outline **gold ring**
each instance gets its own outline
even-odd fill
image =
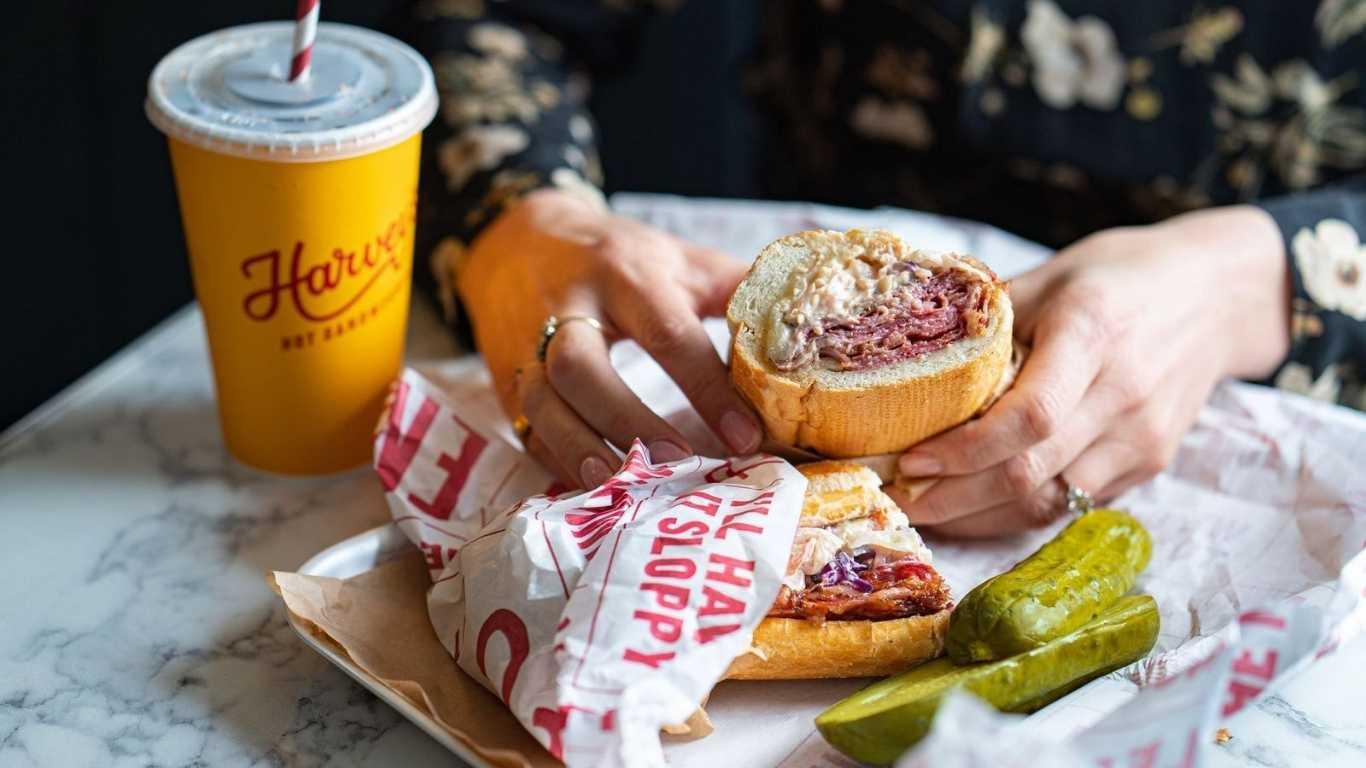
[[[531,429],[531,424],[525,415],[520,414],[513,419],[512,428],[519,441],[526,446]]]
[[[565,325],[571,322],[578,321],[584,322],[600,333],[604,333],[603,325],[599,320],[591,316],[575,315],[560,317],[550,315],[542,326],[540,340],[537,350],[537,360],[542,363],[546,363],[546,357],[549,345],[557,332]]]

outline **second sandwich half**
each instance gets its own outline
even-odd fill
[[[751,652],[735,659],[726,677],[742,679],[777,679],[885,676],[938,656],[942,650],[951,606],[949,589],[933,566],[931,553],[894,501],[881,490],[879,477],[871,469],[853,462],[823,461],[798,466],[809,482],[783,588],[768,615],[755,631]]]

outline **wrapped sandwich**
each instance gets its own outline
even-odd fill
[[[782,679],[881,676],[895,673],[941,654],[951,606],[948,588],[932,564],[931,553],[894,501],[881,490],[878,475],[865,466],[850,462],[823,461],[797,467],[809,481],[783,587],[768,614],[755,631],[751,650],[734,661],[726,676],[733,679]]]

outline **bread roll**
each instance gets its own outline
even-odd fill
[[[1013,313],[1005,284],[971,256],[920,252],[887,231],[804,231],[775,241],[762,251],[728,304],[727,319],[732,332],[731,377],[738,390],[759,412],[771,440],[828,457],[855,457],[898,452],[970,418],[993,398],[1010,365]]]
[[[750,650],[734,659],[724,679],[797,679],[881,676],[897,673],[941,654],[950,614],[947,591],[928,565],[931,556],[894,502],[881,491],[878,474],[864,465],[847,461],[821,461],[797,467],[809,480],[798,526],[838,530],[853,522],[856,543],[869,542],[874,549],[894,547],[894,558],[906,557],[923,564],[936,586],[931,612],[923,615],[903,615],[878,619],[845,619],[834,616],[823,621],[770,616],[761,621],[752,638]],[[792,570],[802,559],[794,544]],[[865,525],[871,522],[881,527],[871,535]],[[829,553],[820,559],[822,565],[834,555]]]
[[[806,679],[878,677],[896,674],[942,654],[950,613],[946,608],[932,615],[880,621],[828,621],[819,625],[803,619],[767,618],[755,630],[750,651],[736,658],[728,669],[725,679]]]

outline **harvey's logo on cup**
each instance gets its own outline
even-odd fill
[[[414,202],[363,243],[319,244],[297,239],[289,248],[276,248],[248,256],[240,262],[240,273],[247,287],[241,305],[243,312],[254,321],[263,322],[287,315],[294,321],[314,327],[282,338],[282,349],[300,348],[337,338],[378,314],[406,280],[406,268],[411,254],[415,209]],[[376,286],[383,284],[388,290],[375,291]],[[385,281],[387,274],[399,278]]]

